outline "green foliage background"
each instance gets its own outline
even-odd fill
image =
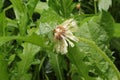
[[[48,1],[40,0],[42,1],[36,0],[0,0],[0,80],[120,80],[120,74],[119,70],[120,62],[120,18],[119,20],[120,14],[120,9],[119,11],[120,4],[120,0],[46,0]],[[54,51],[53,31],[57,25],[61,24],[61,23],[70,18],[72,18],[76,21],[78,25],[78,29],[75,34],[79,39],[79,43],[74,43],[76,47],[69,47],[68,53],[64,55],[58,54]],[[78,7],[76,6],[81,5]]]

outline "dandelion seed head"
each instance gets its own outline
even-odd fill
[[[54,40],[57,42],[55,46],[55,49],[57,53],[66,54],[68,52],[67,47],[68,49],[68,45],[71,45],[69,46],[74,47],[74,43],[72,42],[78,42],[78,40],[76,36],[74,36],[72,32],[73,32],[73,29],[77,27],[77,26],[76,22],[72,19],[68,20],[67,20],[60,25],[59,25],[55,28],[53,32],[54,32]]]
[[[54,38],[57,40],[61,40],[62,38],[63,35],[64,37],[65,33],[65,28],[61,26],[59,26],[55,29],[54,30]]]

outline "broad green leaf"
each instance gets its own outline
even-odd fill
[[[120,37],[120,23],[114,23],[114,27],[115,31],[114,36],[116,37]]]
[[[119,51],[119,52],[117,52],[118,54],[120,54],[120,38],[119,37],[118,38],[117,37],[114,37],[111,41],[110,43],[111,43],[111,47],[112,47],[112,49],[115,49],[115,50]],[[116,53],[115,54],[116,54]],[[119,55],[120,56],[120,55]]]
[[[8,72],[7,67],[8,69],[7,60],[5,60],[5,55],[4,57],[3,53],[0,52],[0,80],[9,80]]]
[[[99,11],[105,10],[106,12],[112,4],[112,0],[98,0],[98,5]]]
[[[103,11],[102,10],[102,14],[100,16],[100,22],[99,23],[102,28],[107,32],[107,34],[109,37],[110,39],[113,35],[114,31],[114,20],[112,16],[111,17],[110,13]]]

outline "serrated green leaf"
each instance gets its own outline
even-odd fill
[[[114,23],[113,19],[110,15],[109,13],[105,12],[103,12],[103,13],[97,16],[89,17],[82,21],[82,22],[79,33],[81,37],[82,37],[95,41],[97,45],[101,47],[101,48],[105,50],[105,48],[109,43],[109,41],[113,35],[114,30],[113,23]]]
[[[24,6],[22,0],[16,0],[18,1],[12,0],[10,0],[12,4],[14,7],[15,11],[17,11],[17,13],[25,13],[24,12]],[[20,15],[21,14],[19,14],[19,15]]]
[[[57,23],[62,21],[62,17],[59,16],[54,10],[49,8],[48,10],[43,11],[42,15],[41,13],[41,17],[40,21],[43,23],[49,23],[47,24],[52,23]]]
[[[8,62],[9,60],[8,65],[10,65],[12,63],[15,58],[16,55],[14,54],[10,56]]]
[[[78,46],[74,46],[76,47],[69,49],[68,57],[70,60],[72,64],[74,64],[79,74],[81,80],[82,79],[89,80],[93,80],[93,78],[88,75],[89,73],[90,68],[89,64],[86,64],[83,60],[85,56],[84,53],[81,52]]]
[[[0,37],[0,46],[1,46],[7,42],[12,40],[16,37]]]
[[[29,70],[34,58],[34,57],[36,54],[40,49],[41,48],[37,46],[29,43],[25,43],[21,46],[23,46],[23,53],[19,53],[19,58],[20,56],[21,61],[17,63],[17,67],[16,70],[18,74],[17,77],[17,79],[21,80],[31,80],[30,77],[31,77],[30,74],[27,73],[28,69]],[[26,79],[26,76],[29,76],[28,79]]]
[[[42,62],[38,59],[36,60],[35,60],[30,64],[35,65],[40,64]]]
[[[88,57],[87,62],[91,61],[90,62],[90,64],[94,65],[93,66],[93,69],[97,70],[96,73],[97,71],[98,77],[100,77],[102,79],[115,80],[113,79],[118,80],[119,80],[120,76],[119,72],[114,64],[110,59],[104,52],[105,51],[103,51],[92,41],[82,38],[79,39],[81,40],[79,44],[80,49],[84,52],[87,52],[85,53]]]
[[[7,19],[7,26],[10,27],[17,27],[15,28],[19,27],[17,25],[17,21],[7,18],[6,21]]]
[[[27,4],[27,8],[29,16],[31,17],[34,11],[35,7],[36,7],[39,0],[29,0]]]
[[[103,28],[96,22],[93,20],[99,19],[99,17],[95,18],[97,17],[92,17],[90,18],[89,18],[86,20],[85,21],[81,26],[80,28],[79,35],[82,37],[95,41],[97,45],[101,46],[101,48],[104,48],[106,43],[107,46],[108,42],[108,38],[109,38],[107,34]]]
[[[16,1],[14,0],[10,0],[13,6],[14,11],[17,19],[20,19],[21,15],[23,15],[25,10],[25,6],[23,4],[22,0],[18,0]]]
[[[47,3],[43,2],[38,2],[35,8],[35,12],[42,13],[43,11],[48,9],[49,8]]]
[[[9,41],[14,40],[14,39],[28,42],[42,47],[46,47],[45,46],[44,42],[46,41],[43,37],[36,34],[33,34],[30,36],[23,37],[19,36],[12,36],[0,37],[0,46],[4,44]]]
[[[15,14],[17,20],[18,20],[17,24],[18,22],[18,26],[20,34],[20,35],[25,36],[27,31],[27,25],[29,20],[28,16],[29,12],[27,12],[27,7],[24,5],[22,4],[24,4],[22,0],[16,0],[18,1],[12,0],[10,0],[13,6],[13,7]]]
[[[70,69],[71,76],[72,80],[82,80],[81,77],[78,73],[78,71],[75,65],[73,64],[71,64]]]
[[[72,0],[49,0],[48,2],[49,6],[55,10],[59,15],[66,18],[69,17],[72,11],[75,6],[72,2]]]
[[[107,51],[109,50],[108,48],[109,42],[108,44],[109,40],[109,39],[112,33],[110,33],[111,31],[109,30],[111,29],[114,27],[111,25],[110,29],[108,29],[107,29],[109,25],[109,23],[109,22],[106,21],[108,20],[102,20],[105,22],[100,22],[101,18],[98,16],[94,16],[92,17],[91,17],[82,22],[82,24],[80,28],[79,34],[80,36],[88,39],[95,42],[95,45],[96,43],[99,47],[100,48],[107,53],[109,53],[107,54],[111,56],[112,54],[112,53]],[[81,42],[79,44],[80,49],[84,52],[85,52],[87,57],[86,57],[89,63],[90,60],[90,63],[88,64],[92,64],[99,77],[99,78],[106,79],[111,79],[113,76],[114,74],[114,78],[116,77],[113,69],[108,67],[110,66],[108,65],[109,63],[103,59],[103,55],[102,57],[100,53],[99,55],[99,52],[94,49],[96,48],[90,48],[92,47],[88,45]],[[111,20],[111,18],[107,18],[110,20]],[[104,25],[102,25],[100,24],[104,23]],[[111,73],[113,73],[112,77],[111,74]],[[116,69],[116,73],[118,73],[117,71]],[[110,23],[111,24],[113,24],[114,23]],[[94,74],[96,74],[95,72]],[[105,19],[105,16],[104,17]]]

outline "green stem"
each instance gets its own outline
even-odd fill
[[[57,66],[59,75],[60,80],[63,80],[62,77],[61,71],[59,70],[61,70],[60,67],[58,59],[58,55],[55,55],[56,60],[57,64],[56,62]]]
[[[95,0],[94,1],[94,11],[96,15],[97,13],[97,3],[96,5],[97,1]]]
[[[4,9],[4,12],[14,7],[12,6],[14,5],[11,5],[7,7]]]
[[[84,38],[79,38],[79,40],[88,44],[92,47],[98,51],[99,51],[100,55],[108,62],[109,62],[109,63],[115,72],[119,80],[120,80],[120,73],[114,64],[105,53],[106,52],[104,52],[92,41],[88,40]]]

